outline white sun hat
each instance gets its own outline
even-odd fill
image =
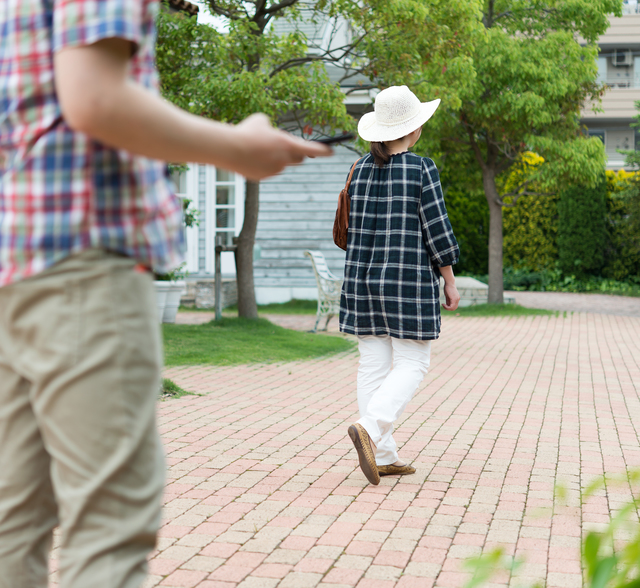
[[[421,127],[436,111],[440,103],[440,98],[423,104],[408,87],[404,86],[393,86],[381,91],[376,97],[374,108],[374,112],[364,114],[361,118],[358,125],[358,132],[361,138],[367,141],[381,142],[399,139]]]

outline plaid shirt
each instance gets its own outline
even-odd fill
[[[154,68],[155,18],[158,8],[157,0],[1,0],[0,5],[0,287],[33,275],[72,254],[94,246],[128,255],[160,271],[165,271],[181,262],[183,243],[181,206],[171,189],[164,164],[108,147],[70,128],[63,118],[54,85],[53,54],[61,49],[92,44],[102,39],[117,37],[134,42],[136,52],[130,63],[130,79],[157,92],[157,75]]]
[[[350,188],[351,202],[344,284],[341,298],[340,331],[357,335],[388,335],[399,339],[428,340],[437,339],[440,332],[439,271],[435,268],[458,263],[459,249],[448,218],[437,169],[432,160],[407,152],[391,156],[390,162],[380,169],[370,153],[356,164]]]

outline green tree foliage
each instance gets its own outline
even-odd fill
[[[608,278],[618,280],[626,280],[633,276],[640,277],[640,183],[637,174],[621,170],[617,173],[607,170],[607,225],[608,241],[605,256],[605,265],[601,274]]]
[[[540,169],[545,160],[530,151],[520,156],[519,160],[512,166],[504,182],[499,187],[502,193],[516,193],[516,195],[505,200],[504,221],[504,260],[507,268],[528,270],[534,272],[554,268],[557,263],[558,252],[557,247],[557,210],[558,194],[554,192],[547,194],[530,194],[518,195],[516,190]],[[533,184],[533,190],[540,189]]]
[[[465,85],[464,79],[473,73],[470,52],[474,38],[478,36],[477,17],[478,9],[476,1],[466,2],[452,2],[448,0],[318,0],[307,3],[314,5],[317,12],[326,16],[346,19],[349,23],[354,42],[350,53],[351,61],[347,69],[348,74],[364,74],[371,79],[371,87],[382,89],[394,85],[408,84],[415,93],[426,99],[437,97],[453,107],[459,106],[459,89]],[[433,147],[438,143],[432,140],[425,143]]]
[[[621,275],[634,276],[640,279],[640,179],[637,175],[632,182],[629,190],[624,196],[626,212],[627,214],[625,223],[620,235],[618,251],[625,253],[619,257],[625,260],[623,267],[619,268]]]
[[[615,176],[608,174],[609,194],[607,201],[608,211],[609,247],[607,253],[606,265],[603,272],[605,276],[620,280],[633,277],[640,281],[640,151],[627,151],[625,165],[636,171],[630,174],[621,171]],[[632,126],[640,129],[640,113],[635,118],[636,122]],[[635,103],[636,110],[640,110],[640,100]]]
[[[395,68],[390,74],[378,76],[389,83],[409,83],[422,99],[443,98],[442,107],[428,124],[419,148],[437,154],[445,175],[460,174],[454,183],[459,190],[450,189],[453,194],[471,192],[480,184],[484,192],[490,214],[489,233],[489,285],[491,302],[502,302],[503,234],[503,209],[507,206],[506,260],[539,267],[551,266],[555,250],[554,196],[559,186],[596,184],[604,166],[604,149],[597,139],[585,137],[580,128],[579,113],[586,101],[598,102],[604,89],[597,81],[597,39],[608,27],[609,16],[621,13],[621,0],[479,0],[464,3],[470,14],[467,26],[462,29],[460,52],[456,55],[454,42],[448,45],[448,58],[431,62],[428,54],[419,66]],[[533,151],[543,157],[544,161],[514,185],[506,181],[525,151]],[[440,16],[441,2],[424,0],[429,13]]]
[[[525,268],[535,272],[554,268],[558,259],[558,248],[557,243],[558,221],[557,205],[559,198],[558,193],[542,196],[526,195],[519,199],[517,206],[504,210],[504,258],[505,266],[519,269]]]
[[[445,199],[448,213],[453,230],[460,247],[460,259],[456,267],[456,273],[487,274],[488,268],[488,238],[489,212],[486,206],[486,202],[483,192],[478,189],[474,190],[462,187],[452,186],[446,190]]]
[[[582,277],[588,274],[598,275],[604,265],[607,240],[606,219],[606,179],[603,173],[598,183],[593,187],[576,185],[561,191],[558,203],[558,257],[560,268],[565,274]]]
[[[379,33],[368,35],[363,42],[372,67],[365,70],[380,87],[407,82],[422,99],[442,98],[443,105],[426,127],[417,151],[435,155],[441,168],[449,213],[462,249],[459,270],[474,273],[479,270],[478,255],[487,251],[489,209],[494,222],[493,258],[500,271],[493,271],[493,291],[501,290],[503,242],[506,264],[524,269],[553,271],[557,263],[557,220],[558,186],[575,185],[595,186],[602,172],[605,154],[599,141],[584,136],[579,125],[579,110],[586,100],[598,100],[604,89],[596,83],[596,39],[607,29],[609,16],[621,12],[620,0],[534,0],[488,0],[460,3],[422,0],[422,6],[403,13],[405,3],[391,2],[387,15],[402,11],[404,23],[394,29],[391,19],[386,25],[383,18],[371,21],[391,34],[386,43]],[[626,194],[607,198],[610,241],[603,275],[620,279],[637,271],[634,223],[631,211],[635,200]],[[482,216],[478,208],[477,187],[483,188],[489,207]],[[545,157],[535,162],[522,160],[531,150]],[[577,32],[587,41],[583,47],[576,40]],[[366,22],[366,17],[354,17],[356,23]],[[391,36],[398,28],[408,34]],[[424,50],[427,37],[433,50]],[[505,227],[504,242],[502,236],[503,210]]]
[[[482,183],[490,213],[489,242],[489,298],[491,302],[502,302],[503,229],[502,209],[512,196],[553,191],[557,185],[571,183],[595,184],[604,166],[604,150],[600,141],[582,135],[579,124],[580,107],[588,100],[598,100],[604,89],[596,81],[597,38],[607,29],[609,14],[621,14],[621,0],[484,0],[472,3],[476,10],[475,21],[479,32],[473,37],[464,78],[453,87],[459,106],[455,106],[456,100],[448,100],[445,109],[434,117],[443,152],[452,154],[469,153],[482,175]],[[510,193],[500,191],[501,179],[525,151],[533,151],[544,157],[544,164]],[[578,35],[584,39],[585,45],[578,43]],[[427,90],[429,82],[419,86]]]
[[[518,270],[529,272],[553,271],[558,265],[558,211],[559,193],[546,196],[523,196],[516,207],[505,209],[504,226],[505,267],[512,273],[514,269],[523,282],[527,276]],[[623,281],[640,274],[640,227],[634,224],[633,206],[634,198],[640,191],[636,174],[621,170],[617,172],[607,170],[606,175],[606,213],[603,218],[606,229],[606,242],[604,248],[604,265],[601,273],[604,278]],[[570,262],[565,270],[567,276],[585,277]]]
[[[371,88],[395,83],[394,72],[421,70],[435,79],[431,74],[449,68],[449,78],[439,80],[438,91],[456,101],[451,81],[460,79],[470,60],[463,52],[469,31],[473,30],[474,5],[441,0],[206,0],[211,12],[226,19],[228,31],[222,34],[191,19],[165,13],[160,18],[157,56],[163,94],[171,101],[196,114],[233,123],[256,111],[266,112],[280,127],[290,130],[313,127],[328,133],[353,128],[356,123],[347,115],[341,88],[329,80],[323,64],[334,63],[344,70],[344,78],[365,74],[372,79]],[[259,186],[248,181],[245,202],[245,220],[238,244],[239,315],[249,317],[257,316],[253,286],[252,251],[257,221]],[[310,53],[304,31],[310,20],[328,19],[347,20],[349,32],[343,45]],[[277,18],[286,18],[289,23],[301,23],[295,32],[278,36],[268,24]],[[360,84],[352,89],[364,88],[367,84]]]
[[[372,43],[362,42],[371,63],[370,76],[381,87],[393,84],[408,84],[422,100],[442,98],[442,107],[427,125],[416,151],[436,155],[439,163],[450,176],[464,170],[454,183],[466,192],[482,186],[489,209],[489,297],[491,302],[502,302],[503,230],[503,206],[513,204],[516,197],[556,191],[556,186],[577,183],[594,186],[604,165],[604,148],[597,139],[584,136],[579,125],[579,111],[586,101],[598,101],[604,89],[597,81],[597,39],[607,28],[609,15],[621,13],[622,0],[470,0],[466,2],[451,2],[447,0],[423,0],[417,2],[389,1],[388,16],[394,12],[414,19],[395,28],[391,17],[382,26],[391,34],[389,43],[372,35]],[[544,164],[509,191],[505,190],[505,176],[525,151],[533,151],[544,157]],[[358,18],[354,9],[354,23],[366,22],[366,17]],[[359,4],[365,12],[372,3],[364,2]]]
[[[207,25],[197,24],[195,19],[162,10],[158,22],[157,62],[163,95],[170,101],[195,114],[234,124],[256,112],[265,112],[278,126],[291,130],[312,127],[329,133],[336,129],[352,129],[355,123],[346,111],[343,94],[338,84],[331,83],[321,60],[308,57],[306,36],[301,31],[279,36],[268,25],[275,18],[287,15],[296,18],[296,0],[256,0],[252,1],[230,0],[208,0],[211,11],[227,20],[228,30],[222,33]],[[237,245],[238,306],[240,317],[257,318],[253,273],[253,250],[259,205],[259,183],[247,182],[244,223]]]
[[[278,125],[294,129],[297,123],[289,115],[295,111],[301,124],[331,129],[353,126],[353,122],[346,112],[343,93],[337,85],[329,80],[323,62],[306,62],[307,41],[304,35],[298,32],[280,36],[271,30],[261,31],[249,16],[230,20],[228,32],[222,33],[207,25],[197,24],[196,19],[163,11],[158,20],[157,62],[163,95],[173,103],[195,114],[224,122],[236,123],[256,112],[264,112]],[[297,67],[291,64],[301,60]]]

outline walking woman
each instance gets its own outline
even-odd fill
[[[345,273],[340,312],[340,330],[358,336],[360,356],[357,384],[357,391],[360,419],[347,430],[357,451],[361,469],[371,484],[378,484],[382,475],[412,474],[416,469],[400,461],[393,435],[393,424],[401,415],[429,368],[431,341],[438,338],[440,331],[439,276],[445,280],[446,310],[456,310],[460,298],[456,288],[452,267],[458,260],[459,250],[447,215],[437,169],[433,161],[407,151],[420,139],[422,127],[438,107],[440,100],[423,103],[405,86],[394,86],[380,92],[375,100],[375,111],[364,115],[359,122],[358,132],[363,139],[371,142],[371,152],[356,162],[349,191],[351,200]]]

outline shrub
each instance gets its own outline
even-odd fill
[[[545,159],[532,152],[525,152],[511,168],[500,191],[506,194],[519,192],[524,188],[534,194],[524,194],[514,201],[514,197],[506,197],[506,203],[511,205],[505,207],[503,212],[504,256],[504,265],[516,268],[529,268],[535,272],[554,267],[557,261],[557,194],[542,194],[536,182],[526,184]]]
[[[460,247],[460,260],[456,267],[456,272],[484,274],[488,273],[488,247],[489,211],[483,191],[462,188],[452,186],[446,192],[446,206],[453,230]]]
[[[515,205],[504,209],[504,272],[505,288],[519,290],[594,291],[636,294],[640,277],[640,174],[622,171],[608,171],[596,188],[569,187],[562,194],[522,195]],[[461,249],[460,260],[455,273],[469,275],[485,275],[488,270],[488,209],[483,191],[472,188],[477,184],[476,178],[465,178],[466,185],[461,183],[460,176],[450,172],[443,174],[443,181],[450,175],[446,198],[450,220]],[[528,152],[510,171],[500,188],[502,193],[513,191],[542,161],[541,157]],[[528,189],[536,190],[536,185],[530,185]],[[560,261],[560,248],[564,257]]]
[[[605,264],[602,272],[605,277],[617,280],[624,280],[630,277],[640,275],[640,178],[637,174],[629,173],[621,170],[617,173],[607,170],[607,231],[608,237],[605,255]]]
[[[516,268],[530,268],[533,272],[553,268],[556,264],[558,257],[557,235],[558,231],[558,214],[557,207],[559,196],[555,194],[542,196],[528,195],[522,196],[518,201],[515,207],[504,209],[504,265]]]
[[[598,276],[588,276],[584,278],[579,278],[573,275],[566,275],[558,268],[550,270],[546,269],[534,273],[528,268],[513,268],[507,267],[504,271],[504,290],[527,291],[587,292],[635,296],[640,296],[640,276],[629,276],[623,281],[605,278]]]
[[[604,175],[595,187],[575,186],[567,188],[561,192],[557,207],[558,213],[558,259],[561,270],[567,275],[574,275],[578,277],[584,277],[589,274],[597,275],[603,267],[605,259],[605,250],[607,243],[606,218],[606,194],[607,184]]]

